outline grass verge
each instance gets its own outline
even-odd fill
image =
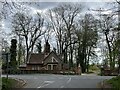
[[[23,81],[22,83],[19,81],[15,79],[10,78],[8,79],[4,78],[6,77],[2,77],[2,90],[9,90],[13,88],[22,88],[22,85]]]
[[[116,76],[118,77],[115,77],[109,80],[107,80],[107,83],[111,84],[114,89],[116,90],[120,90],[120,76]]]
[[[4,77],[2,77],[2,90],[7,90],[11,88],[14,88],[14,84],[15,85],[17,81],[14,79],[10,79],[12,78],[7,79]]]

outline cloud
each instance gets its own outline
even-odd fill
[[[37,1],[39,2],[28,2],[23,5],[26,5],[30,7],[36,8],[37,9],[41,9],[42,10],[47,8],[51,8],[57,5],[59,3],[57,2],[41,2]],[[22,2],[21,1],[21,3],[22,3]]]

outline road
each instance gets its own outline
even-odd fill
[[[109,79],[113,77],[111,76],[104,76],[88,75],[84,75],[84,74],[80,76],[81,75],[62,75],[46,74],[33,74],[27,75],[27,74],[25,75],[9,75],[9,77],[18,78],[22,79],[26,81],[26,86],[25,84],[24,88],[98,88],[98,83],[106,79]]]

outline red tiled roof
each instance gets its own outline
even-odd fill
[[[44,56],[44,54],[43,53],[39,54],[33,53],[32,55],[31,53],[30,59],[28,63],[29,64],[43,64]]]
[[[42,52],[41,54],[33,53],[31,54],[29,62],[26,64],[44,64],[46,59],[49,58],[50,55],[53,54],[58,58],[60,62],[62,61],[58,55],[52,51],[53,52],[50,52],[48,56],[44,58],[44,54]]]

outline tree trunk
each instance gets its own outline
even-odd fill
[[[109,53],[110,65],[110,69],[113,70],[114,68],[114,66],[112,58],[112,53],[110,44],[108,38],[107,33],[105,31],[105,35],[108,48]]]

